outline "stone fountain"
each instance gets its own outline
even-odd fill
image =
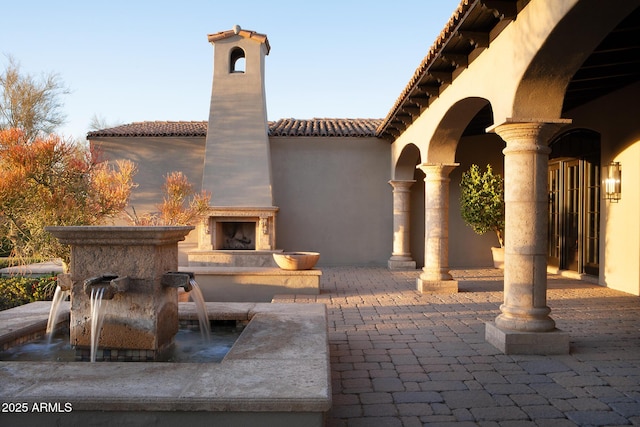
[[[77,352],[84,352],[86,357],[91,346],[91,311],[90,296],[93,290],[102,289],[104,299],[112,300],[99,337],[99,346],[106,351],[119,351],[119,360],[155,360],[158,353],[171,344],[179,326],[177,287],[183,287],[189,291],[190,277],[189,273],[178,273],[178,243],[195,227],[187,226],[133,227],[78,226],[74,227],[46,227],[61,243],[71,245],[70,273],[59,276],[59,282],[71,288],[71,304],[70,339]]]
[[[2,425],[168,425],[185,424],[238,426],[255,425],[275,426],[288,425],[323,426],[326,412],[331,406],[331,387],[325,304],[207,302],[206,307],[208,319],[242,322],[247,325],[229,352],[220,363],[172,363],[147,361],[147,354],[154,355],[172,339],[179,319],[196,317],[193,303],[178,303],[176,286],[183,286],[189,275],[175,274],[178,261],[177,244],[189,231],[191,227],[53,227],[48,230],[61,241],[72,246],[71,273],[60,278],[72,289],[71,307],[61,322],[71,321],[72,341],[82,349],[89,343],[87,301],[92,288],[101,289],[111,299],[99,345],[129,352],[144,352],[140,363],[117,361],[101,363],[42,361],[0,361],[0,403],[15,411],[2,414]],[[5,348],[44,334],[50,303],[38,302],[0,312],[0,346]]]

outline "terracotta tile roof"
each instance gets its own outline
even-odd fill
[[[86,139],[98,137],[193,137],[206,136],[208,121],[146,121],[144,122],[136,122],[105,129],[89,132]]]
[[[239,25],[235,25],[233,29],[220,32],[208,35],[208,41],[211,43],[231,37],[235,35],[238,35],[242,37],[255,40],[266,45],[267,51],[267,55],[270,50],[270,45],[267,36],[264,34],[258,33],[254,31],[242,29]]]
[[[288,119],[281,119],[276,122],[271,122],[269,128],[270,136],[302,136],[325,137],[375,137],[377,127],[381,124],[382,119],[342,119],[316,118],[305,120],[290,118]]]
[[[269,136],[286,136],[293,137],[297,136],[328,137],[375,137],[377,127],[381,124],[382,119],[340,119],[318,118],[304,120],[289,118],[269,123]],[[88,132],[87,139],[102,137],[206,137],[208,121],[147,121],[126,124],[111,128]]]

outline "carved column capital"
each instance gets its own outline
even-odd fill
[[[453,163],[449,164],[441,163],[422,163],[416,167],[420,169],[425,173],[425,182],[428,181],[449,180],[449,175],[455,168],[459,166],[459,163]]]
[[[503,152],[505,155],[511,152],[526,151],[536,151],[542,154],[546,154],[550,152],[548,143],[555,134],[563,127],[571,123],[571,119],[563,119],[532,121],[519,121],[511,119],[501,124],[487,129],[487,131],[496,133],[505,141],[507,145]]]
[[[393,187],[393,191],[396,192],[396,191],[401,192],[409,192],[411,187],[416,181],[417,180],[391,180],[387,182]]]

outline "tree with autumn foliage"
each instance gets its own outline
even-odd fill
[[[134,187],[133,178],[136,172],[136,166],[130,161],[118,161],[113,164],[99,159],[96,153],[82,145],[53,134],[46,136],[34,136],[18,128],[0,130],[0,234],[11,240],[14,255],[20,257],[38,257],[69,259],[69,249],[43,230],[45,226],[93,225],[102,223],[122,212],[127,204],[131,191]]]
[[[196,194],[193,186],[182,172],[175,171],[168,174],[165,178],[165,182],[163,186],[163,200],[161,204],[157,205],[158,212],[154,213],[147,213],[139,217],[134,209],[131,213],[127,213],[131,222],[136,225],[190,225],[199,217],[205,214],[209,207],[210,195],[205,191]]]

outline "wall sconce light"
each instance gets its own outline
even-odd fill
[[[610,162],[605,168],[605,175],[603,183],[604,185],[604,199],[609,200],[612,202],[618,202],[621,198],[621,164],[618,162]]]

